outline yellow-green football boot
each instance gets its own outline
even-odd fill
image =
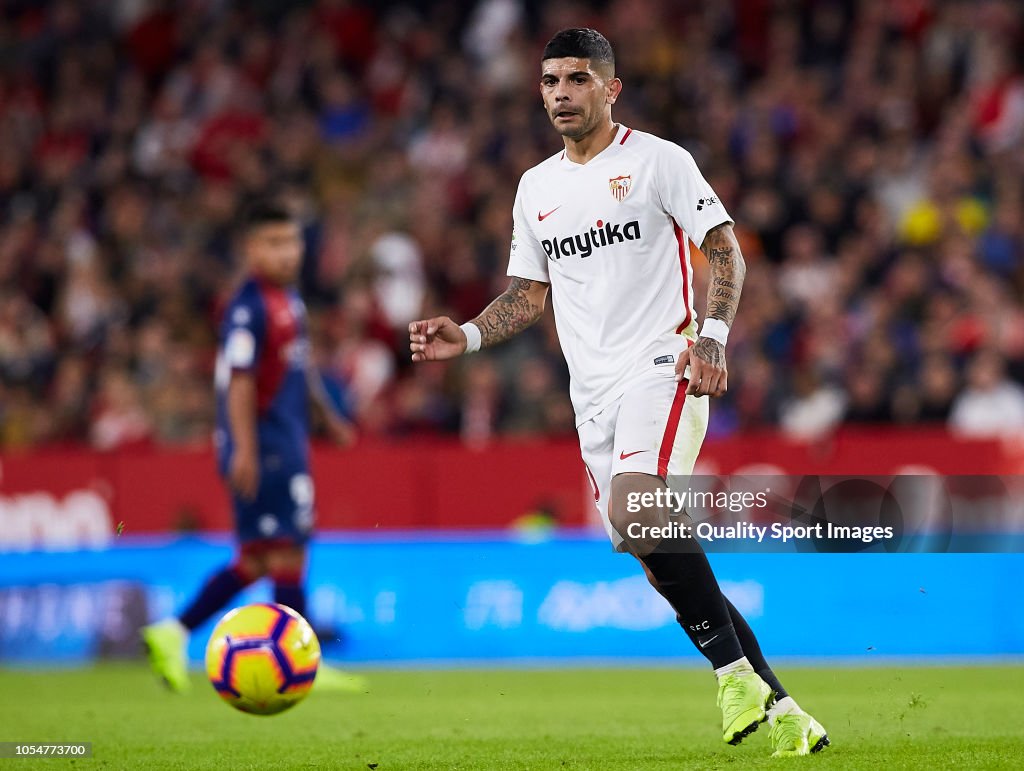
[[[767,710],[774,700],[774,693],[770,686],[754,671],[742,671],[723,675],[719,680],[719,686],[717,702],[723,713],[723,740],[730,745],[737,745],[748,735],[753,732],[766,720]]]
[[[830,741],[823,726],[812,717],[797,707],[788,711],[775,714],[774,709],[769,713],[769,741],[774,750],[773,757],[800,756],[818,752],[830,745]]]
[[[177,619],[168,619],[142,628],[141,635],[152,669],[166,684],[173,692],[186,693],[191,687],[188,672],[186,648],[188,639],[188,632]]]

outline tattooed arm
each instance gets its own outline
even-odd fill
[[[715,228],[708,233],[701,247],[711,266],[711,281],[708,292],[707,317],[718,319],[731,326],[735,318],[746,271],[745,262],[731,224],[726,223]]]
[[[477,317],[471,321],[481,330],[481,347],[488,347],[507,340],[533,324],[543,314],[549,284],[543,282],[513,277],[506,291],[500,295]]]
[[[510,338],[533,324],[543,312],[549,285],[544,282],[513,277],[507,289],[492,302],[472,323],[481,331],[481,347],[493,346]],[[412,322],[409,327],[412,361],[423,361],[451,359],[466,352],[467,340],[465,332],[448,317],[438,317],[430,319]]]
[[[707,298],[707,318],[716,319],[731,326],[735,318],[746,271],[745,263],[731,224],[725,223],[709,231],[701,247],[710,264],[711,274]],[[727,391],[727,371],[724,345],[709,337],[702,336],[689,350],[683,352],[677,365],[677,379],[681,379],[686,364],[690,366],[690,378],[686,394],[721,396]]]

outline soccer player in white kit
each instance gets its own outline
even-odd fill
[[[804,755],[829,745],[825,730],[790,697],[765,660],[750,627],[722,593],[700,545],[694,539],[662,541],[637,536],[640,527],[664,524],[667,512],[653,508],[630,514],[625,503],[630,495],[665,489],[668,475],[690,475],[707,428],[709,398],[724,395],[727,385],[725,346],[738,304],[746,267],[728,213],[687,152],[676,144],[613,122],[610,109],[622,91],[609,41],[592,29],[567,29],[556,34],[544,49],[540,90],[549,119],[564,140],[564,149],[522,175],[514,205],[508,289],[474,319],[460,326],[446,316],[410,323],[410,345],[413,361],[446,360],[505,341],[539,319],[550,287],[559,340],[571,374],[571,394],[583,458],[607,532],[617,549],[637,556],[652,584],[676,610],[680,625],[712,665],[718,678],[724,741],[735,745],[767,719],[776,755]],[[711,266],[707,316],[698,334],[693,302],[688,243],[699,243]]]

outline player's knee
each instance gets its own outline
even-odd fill
[[[253,581],[266,576],[270,574],[275,564],[275,552],[279,547],[273,541],[263,540],[256,540],[243,543],[240,549],[236,564],[250,576]]]
[[[609,505],[609,510],[608,514],[610,523],[613,529],[623,538],[628,540],[630,525],[637,522],[636,517],[628,512],[624,505],[616,505],[617,501],[613,498]]]
[[[238,555],[232,567],[232,569],[241,581],[247,585],[261,578],[266,572],[265,565],[260,557],[254,554],[248,553],[243,549]]]
[[[612,478],[609,516],[614,526],[627,526],[631,523],[651,524],[658,519],[661,509],[652,496],[658,489],[666,487],[660,478],[651,475],[638,473],[620,473]]]
[[[306,559],[306,552],[305,547],[291,545],[273,549],[267,553],[267,573],[275,582],[296,583],[300,582],[305,569]]]
[[[664,507],[658,504],[655,494],[658,490],[666,487],[660,478],[648,474],[632,473],[617,474],[612,480],[609,513],[609,521],[616,532],[625,540],[629,552],[636,554],[646,554],[657,543],[657,539],[653,540],[647,536],[651,528],[662,524],[666,513]]]

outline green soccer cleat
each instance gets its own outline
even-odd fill
[[[326,693],[366,693],[369,689],[368,681],[365,677],[340,670],[325,664],[321,663],[315,678],[313,689],[317,692]]]
[[[772,757],[800,756],[818,752],[830,745],[830,741],[823,727],[808,714],[801,712],[791,712],[777,716],[772,719],[769,734],[770,743],[775,750]]]
[[[169,619],[142,628],[141,635],[153,670],[173,692],[186,693],[192,687],[188,675],[186,648],[188,637],[188,632],[177,619]]]
[[[737,745],[748,735],[756,730],[766,719],[767,709],[774,699],[774,693],[768,684],[753,671],[747,673],[738,673],[726,674],[719,679],[719,688],[717,702],[723,713],[723,740],[731,745]]]

